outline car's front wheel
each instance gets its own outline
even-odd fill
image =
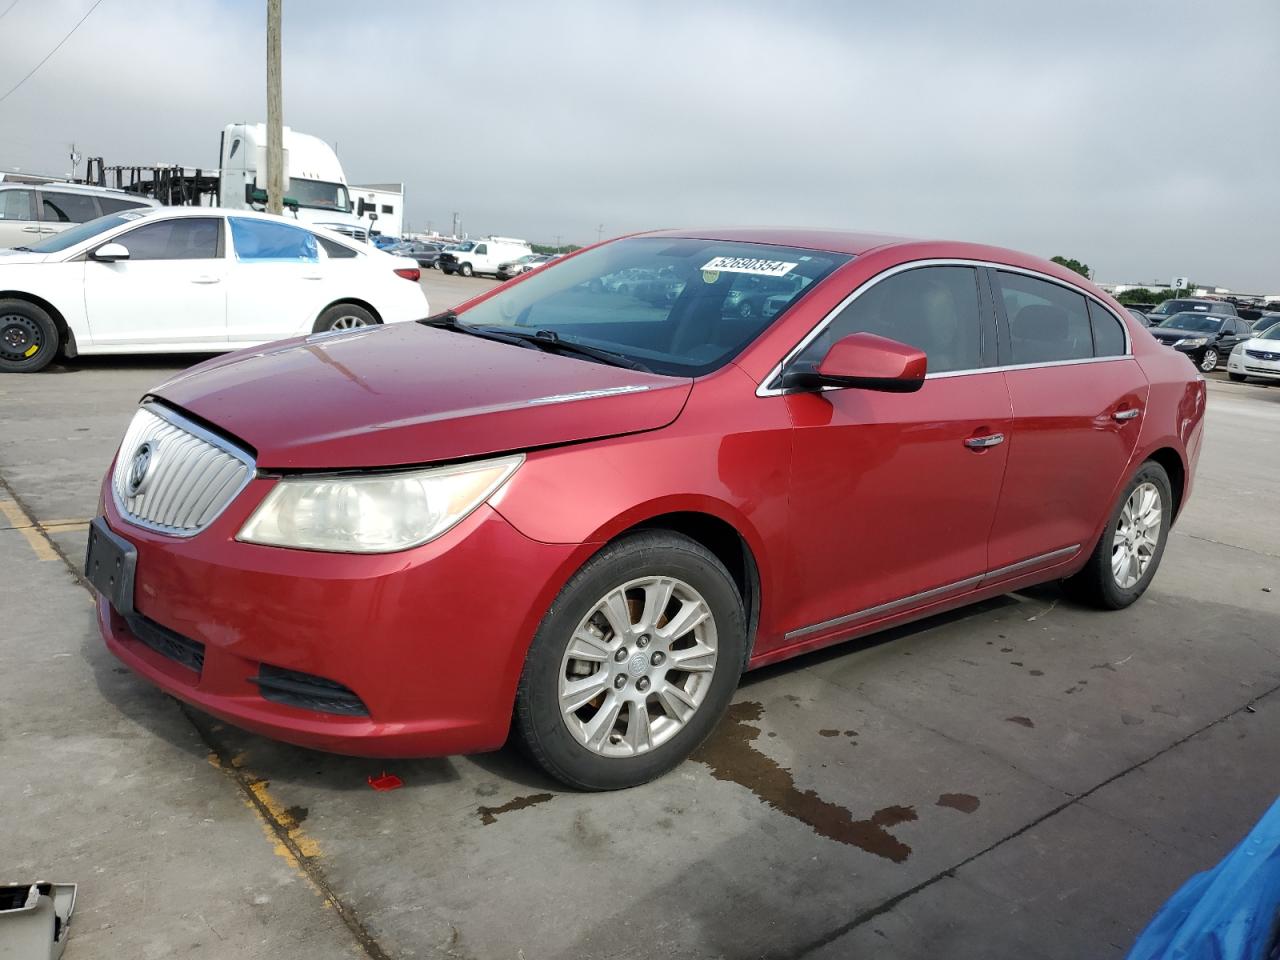
[[[344,303],[331,306],[321,313],[313,328],[313,332],[348,330],[378,325],[378,320],[370,311],[357,305]]]
[[[1161,465],[1153,461],[1146,461],[1130,481],[1084,568],[1069,582],[1069,586],[1080,599],[1106,609],[1121,609],[1135,602],[1148,587],[1159,565],[1166,545],[1173,516],[1173,498],[1168,474]]]
[[[646,531],[615,541],[590,560],[566,585],[544,618],[530,647],[518,690],[515,715],[518,732],[532,757],[551,775],[573,787],[588,790],[620,789],[653,780],[682,761],[707,737],[727,708],[740,675],[747,638],[741,594],[722,562],[698,543],[674,532]]]
[[[37,305],[21,300],[0,300],[0,372],[29,373],[44,369],[56,357],[60,344],[58,329],[47,312]]]
[[[459,272],[465,277],[469,277],[473,276],[474,272],[472,265],[469,263],[463,263],[459,269]]]
[[[1217,368],[1220,357],[1218,350],[1212,347],[1206,349],[1200,360],[1199,369],[1204,372],[1212,372]]]

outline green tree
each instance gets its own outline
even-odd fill
[[[581,249],[580,245],[569,244],[558,246],[536,243],[531,243],[530,247],[533,253],[546,255],[555,254],[566,254]]]
[[[1070,259],[1060,256],[1052,256],[1051,261],[1077,273],[1087,278],[1091,277],[1088,265],[1074,259]]]
[[[1177,299],[1193,297],[1195,287],[1192,283],[1186,287],[1170,290],[1153,290],[1146,288],[1133,288],[1116,295],[1116,299],[1122,304],[1143,303],[1151,303],[1158,304],[1168,299]]]

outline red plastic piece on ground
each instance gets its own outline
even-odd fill
[[[369,786],[376,791],[387,791],[396,789],[403,786],[403,781],[397,775],[389,774],[384,771],[381,775],[376,777],[371,775],[367,779]]]

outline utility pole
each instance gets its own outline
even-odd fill
[[[77,151],[75,142],[70,145],[70,151],[69,155],[71,166],[71,174],[70,179],[73,183],[76,178],[76,170],[82,155]]]
[[[601,242],[604,228],[604,224],[600,224],[597,229],[597,242]]]
[[[455,211],[452,215],[452,232],[451,236],[458,239],[459,235],[460,213]]]
[[[282,0],[267,0],[267,191],[268,197],[267,212],[278,215],[282,214],[284,193],[282,95],[281,64],[281,24]]]

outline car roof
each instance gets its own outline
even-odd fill
[[[133,194],[123,190],[115,188],[92,185],[68,183],[55,181],[34,183],[11,181],[0,181],[0,189],[54,190],[59,192],[76,193],[99,196],[107,196],[133,199],[143,203],[153,204],[158,203],[154,199]]]

